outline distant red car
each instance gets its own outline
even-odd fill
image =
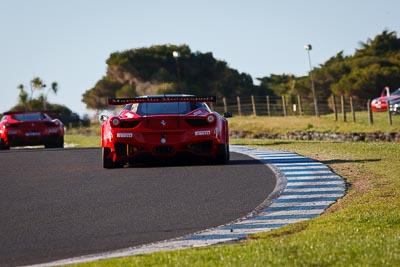
[[[388,105],[388,101],[396,101],[400,99],[400,89],[398,89],[391,94],[388,87],[385,87],[380,97],[373,99],[371,103],[371,108],[373,112],[382,112],[387,111]]]
[[[123,110],[116,116],[101,115],[99,119],[102,123],[102,156],[104,168],[112,168],[123,167],[127,162],[131,163],[144,158],[169,158],[180,155],[189,156],[196,156],[218,164],[226,164],[229,159],[229,145],[228,122],[226,118],[232,115],[226,112],[225,117],[211,111],[206,102],[215,102],[215,97],[199,97],[187,95],[156,95],[154,96],[144,96],[133,98],[123,98],[109,99],[109,105],[121,105],[126,104]]]
[[[8,149],[12,147],[34,145],[43,145],[47,148],[64,148],[64,126],[60,120],[51,118],[46,112],[29,111],[27,112],[5,112],[0,122],[0,149]]]

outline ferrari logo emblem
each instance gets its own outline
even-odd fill
[[[162,119],[161,124],[164,128],[165,127],[167,123],[165,122],[167,121],[163,120]]]

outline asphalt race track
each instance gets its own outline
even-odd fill
[[[276,183],[275,175],[267,166],[248,156],[232,152],[229,165],[204,165],[188,162],[181,164],[163,163],[143,165],[111,170],[103,169],[101,165],[101,149],[91,149],[20,149],[0,152],[0,266],[9,266],[34,264],[134,246],[151,242],[173,238],[224,224],[248,214],[264,201],[273,190]]]

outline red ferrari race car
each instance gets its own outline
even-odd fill
[[[170,158],[181,155],[190,155],[205,159],[217,164],[226,164],[229,159],[229,138],[227,117],[231,117],[231,113],[226,113],[223,118],[220,114],[211,111],[206,102],[215,102],[216,98],[212,96],[202,97],[187,95],[156,95],[152,96],[143,96],[132,98],[119,98],[109,99],[109,105],[126,105],[118,116],[101,115],[100,120],[102,124],[102,156],[104,168],[115,168],[122,167],[126,164],[150,158]]]
[[[391,94],[389,88],[390,87],[385,87],[380,97],[378,98],[373,99],[371,103],[371,108],[373,112],[382,112],[387,111],[388,106],[388,102],[396,101],[400,99],[400,89],[398,89]]]
[[[0,150],[9,149],[9,147],[43,145],[47,148],[64,148],[64,126],[60,120],[51,118],[46,112],[40,111],[30,111],[26,112],[5,112],[0,122]]]

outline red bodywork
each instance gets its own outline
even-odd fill
[[[40,112],[31,111],[27,112],[6,112],[0,122],[0,149],[9,149],[10,147],[34,145],[43,145],[47,148],[63,148],[64,144],[64,125],[57,119],[52,119],[46,112]]]
[[[109,105],[127,104],[118,116],[103,117],[102,132],[103,168],[122,167],[126,163],[135,161],[144,158],[159,158],[172,157],[180,155],[189,155],[211,160],[216,163],[225,164],[229,159],[229,144],[228,121],[216,112],[212,112],[204,102],[214,102],[216,97],[199,97],[180,95],[176,96],[149,96],[126,99],[109,99]]]
[[[388,101],[400,100],[400,89],[398,89],[391,94],[388,87],[385,87],[380,97],[378,98],[373,99],[371,103],[371,108],[373,112],[382,112],[387,111],[388,105]]]

